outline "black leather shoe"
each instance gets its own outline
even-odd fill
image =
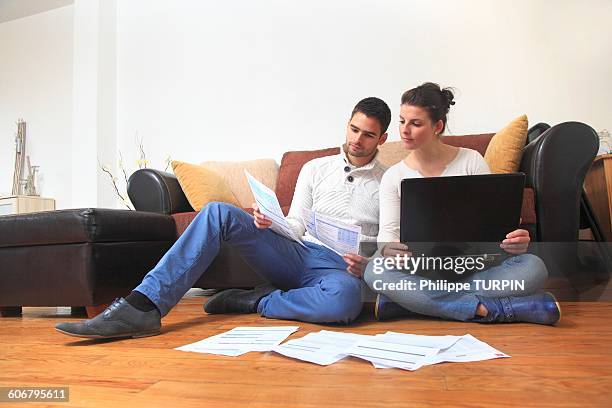
[[[416,315],[416,314],[404,308],[391,300],[385,296],[381,294],[377,294],[374,312],[375,320],[382,321],[402,317],[412,316]]]
[[[261,299],[276,289],[272,286],[266,285],[257,287],[252,290],[230,289],[223,291],[211,297],[204,306],[204,311],[209,314],[216,314],[239,313],[245,314],[250,313],[256,313],[258,304]]]
[[[159,311],[156,309],[146,312],[140,311],[132,306],[122,298],[116,300],[100,314],[91,319],[78,323],[61,323],[56,325],[56,330],[64,334],[77,337],[97,339],[123,338],[128,337],[136,338],[156,335],[160,333],[161,325],[161,319]]]

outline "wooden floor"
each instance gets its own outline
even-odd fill
[[[175,347],[193,342],[240,325],[291,325],[296,323],[264,319],[256,315],[229,316],[205,315],[202,309],[203,298],[185,298],[165,319],[161,336],[133,340],[101,341],[80,340],[57,333],[53,328],[56,322],[78,320],[54,308],[25,308],[23,318],[0,318],[0,386],[69,386],[71,402],[45,406],[113,407],[291,407],[350,406],[354,407],[457,406],[551,406],[612,406],[612,303],[563,303],[563,321],[556,327],[523,324],[485,325],[424,319],[375,323],[366,313],[361,321],[349,327],[327,326],[299,323],[300,329],[292,338],[323,329],[373,334],[391,330],[408,333],[436,335],[469,333],[508,354],[512,358],[470,363],[449,363],[425,367],[415,372],[396,370],[377,370],[368,363],[357,359],[347,359],[327,367],[297,361],[271,353],[250,353],[236,358],[174,351]],[[36,406],[22,403],[13,406]],[[1,408],[12,404],[0,403]]]

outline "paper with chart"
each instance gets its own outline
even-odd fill
[[[373,338],[354,344],[347,352],[349,355],[369,361],[376,367],[390,367],[413,371],[425,365],[427,361],[439,352],[439,348],[428,345],[417,345],[398,342],[393,339],[390,339],[379,336],[374,336]]]
[[[269,351],[286,339],[290,335],[299,329],[299,326],[248,327],[237,327],[229,331],[205,339],[191,344],[175,348],[175,350],[214,354],[230,356],[238,356],[253,351]]]
[[[347,253],[359,254],[359,238],[361,231],[361,227],[345,223],[332,217],[318,213],[309,209],[303,208],[302,215],[306,229],[310,235],[316,238],[341,256]]]
[[[391,332],[374,336],[380,340],[397,344],[403,344],[413,346],[420,346],[436,348],[438,351],[428,357],[422,362],[421,366],[430,365],[446,362],[466,362],[479,361],[498,358],[510,357],[510,356],[497,350],[485,343],[468,334],[461,336],[430,336],[399,333]],[[403,368],[389,361],[372,359],[371,362],[377,368]]]
[[[265,217],[272,221],[272,225],[270,228],[275,232],[299,243],[304,246],[301,240],[290,227],[286,220],[281,208],[280,204],[274,191],[253,177],[249,172],[245,170],[247,180],[260,211]]]
[[[303,337],[289,341],[273,348],[273,351],[286,356],[297,359],[321,365],[330,365],[348,356],[349,355],[345,352],[358,342],[372,336],[322,330],[322,331],[314,333],[310,333]]]

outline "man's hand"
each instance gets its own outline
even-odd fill
[[[348,253],[343,256],[344,261],[348,264],[347,272],[359,278],[362,278],[365,268],[370,258],[363,257],[357,254],[352,253]]]
[[[256,203],[252,203],[252,207],[254,211],[253,215],[254,217],[254,223],[257,228],[262,229],[268,228],[272,225],[272,221],[268,219],[260,212],[259,208]]]
[[[412,252],[410,252],[408,247],[404,244],[399,242],[390,242],[385,245],[380,253],[384,257],[394,257],[397,255],[404,256],[404,255],[408,256],[412,256]]]
[[[530,237],[528,231],[523,229],[518,229],[511,232],[506,235],[506,239],[504,239],[500,245],[500,249],[501,248],[508,253],[516,255],[526,253],[530,242]]]

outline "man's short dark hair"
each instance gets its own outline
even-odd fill
[[[381,135],[385,133],[387,130],[391,120],[391,112],[389,106],[381,99],[374,97],[368,97],[358,102],[351,114],[351,118],[358,112],[363,113],[365,116],[377,119],[381,128]]]

